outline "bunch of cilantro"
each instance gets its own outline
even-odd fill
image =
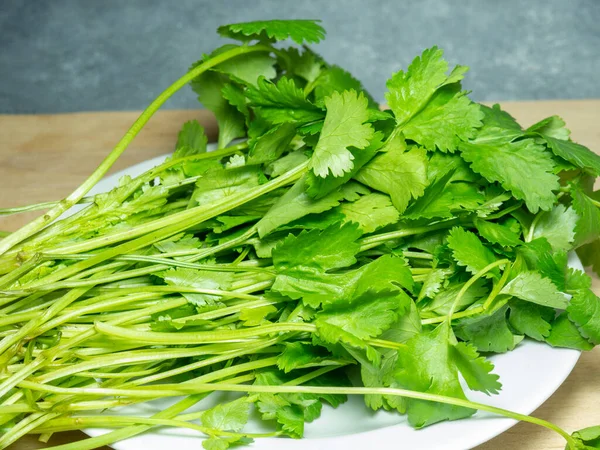
[[[469,401],[459,379],[463,378],[470,389],[496,395],[502,387],[488,355],[510,351],[527,338],[560,347],[588,350],[600,342],[600,302],[586,273],[568,266],[568,252],[575,250],[584,264],[600,270],[600,196],[592,187],[600,171],[600,157],[570,139],[564,122],[554,115],[524,130],[507,112],[472,102],[460,86],[467,67],[449,68],[439,48],[428,49],[387,82],[387,110],[383,112],[357,79],[304,46],[284,48],[274,43],[291,38],[296,44],[317,43],[325,34],[316,20],[246,22],[219,27],[219,34],[242,43],[227,44],[204,56],[148,107],[108,157],[81,187],[61,202],[2,211],[8,213],[52,206],[46,214],[0,241],[0,449],[31,432],[46,440],[56,431],[96,427],[116,429],[106,435],[53,448],[85,450],[115,442],[157,427],[188,427],[205,435],[204,449],[223,449],[264,436],[302,437],[305,424],[318,418],[324,403],[336,407],[352,394],[363,394],[367,408],[397,411],[416,428],[472,416],[477,408],[541,425],[561,433],[570,449],[599,448],[600,427],[570,434],[543,420]],[[84,198],[166,99],[189,82],[203,105],[214,112],[220,129],[217,151],[209,152],[203,128],[195,121],[183,124],[174,153],[164,163],[135,178],[124,177],[111,192]],[[112,414],[115,408],[165,397],[181,397],[175,404],[149,418]],[[199,412],[186,411],[214,391],[240,392],[239,396]],[[273,431],[262,433],[243,431],[253,406]],[[88,205],[74,214],[55,220],[77,202]]]

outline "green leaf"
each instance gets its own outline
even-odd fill
[[[510,295],[526,301],[534,303],[543,306],[548,306],[553,308],[566,309],[568,301],[564,295],[558,291],[555,285],[547,278],[543,278],[538,272],[530,271],[520,273],[505,286],[500,293],[506,295]]]
[[[567,312],[563,312],[552,321],[550,333],[546,339],[547,343],[554,347],[572,348],[578,350],[587,351],[593,349],[594,345],[584,338],[574,323],[569,320]]]
[[[322,312],[318,313],[314,322],[319,338],[331,344],[344,343],[359,348],[368,348],[363,340],[378,336],[392,325],[398,318],[398,310],[406,309],[406,305],[395,291],[381,291],[377,292],[367,291],[348,304],[344,305],[335,305]]]
[[[218,143],[220,149],[226,146],[234,139],[245,135],[245,117],[223,97],[222,91],[228,83],[228,77],[219,73],[211,72],[207,72],[195,78],[191,83],[192,88],[198,96],[198,100],[208,109],[214,113],[219,127],[219,138]],[[195,64],[190,68],[195,68]]]
[[[304,231],[297,236],[289,235],[284,242],[273,251],[273,264],[278,271],[288,271],[292,269],[307,272],[325,272],[332,269],[341,268],[353,265],[356,261],[355,255],[360,249],[360,245],[356,240],[362,235],[356,224],[347,224],[342,226],[336,225],[331,226],[324,230]]]
[[[572,294],[580,290],[586,289],[590,289],[592,285],[592,281],[589,275],[587,275],[584,271],[569,267],[565,274],[565,292]]]
[[[345,217],[344,221],[357,223],[360,229],[365,233],[371,233],[377,229],[397,222],[400,216],[397,209],[393,206],[390,197],[386,195],[377,193],[372,193],[364,196],[352,203],[343,203],[338,208]]]
[[[581,449],[586,450],[592,450],[600,448],[600,426],[592,426],[575,432],[571,435],[582,445]]]
[[[442,285],[448,276],[452,274],[452,271],[449,269],[432,269],[428,274],[426,279],[423,283],[418,295],[417,302],[421,301],[422,299],[427,298],[433,299],[442,287]]]
[[[588,244],[583,245],[577,249],[577,254],[585,267],[591,267],[596,274],[600,274],[600,238]]]
[[[407,342],[405,347],[398,350],[397,370],[394,379],[399,387],[416,391],[447,396],[462,399],[467,399],[459,382],[458,371],[453,357],[454,353],[448,340],[449,332],[447,323],[445,322],[432,331],[417,334]],[[418,429],[445,420],[455,420],[471,416],[475,411],[471,409],[421,400],[411,399],[406,399],[409,424]]]
[[[592,203],[591,199],[577,186],[571,184],[571,192],[573,209],[576,214],[576,223],[574,228],[575,234],[575,246],[578,247],[582,245],[590,243],[598,239],[600,235],[600,209]]]
[[[529,270],[538,271],[544,277],[548,278],[552,281],[559,291],[564,291],[565,285],[565,270],[566,262],[563,264],[553,257],[559,254],[553,251],[548,241],[544,238],[538,238],[528,243],[522,244],[517,250],[518,254],[522,256],[525,260]]]
[[[263,77],[267,79],[271,79],[275,78],[277,74],[274,67],[276,60],[265,53],[251,53],[237,56],[221,63],[214,67],[212,70],[230,75],[235,80],[250,85],[256,85],[259,78]]]
[[[200,154],[206,152],[207,140],[203,127],[195,120],[184,123],[180,132],[179,132],[175,151],[173,155],[173,159],[176,159],[191,155]]]
[[[537,133],[556,139],[565,140],[569,140],[570,131],[565,128],[565,122],[558,116],[554,115],[546,118],[534,124],[527,128],[526,132]]]
[[[486,247],[482,243],[476,234],[465,230],[461,227],[454,227],[450,232],[447,239],[449,248],[452,250],[453,256],[459,265],[466,267],[467,270],[473,274],[475,274],[483,269],[490,264],[496,261],[493,253]],[[486,274],[488,276],[499,276],[499,269],[496,267]]]
[[[325,31],[319,24],[320,20],[269,20],[267,21],[256,21],[239,23],[226,25],[219,27],[217,31],[221,36],[242,41],[256,40],[265,41],[278,41],[290,39],[299,44],[308,43],[317,43],[325,37]]]
[[[545,237],[555,251],[562,250],[570,250],[575,237],[575,232],[577,220],[577,215],[573,208],[566,208],[563,204],[558,204],[549,213],[538,213],[543,215],[535,226],[533,237],[536,238]]]
[[[512,247],[523,244],[518,235],[515,233],[508,227],[504,225],[480,219],[475,219],[474,223],[480,235],[489,242],[493,244],[498,244],[503,246]]]
[[[277,308],[273,305],[268,305],[259,307],[251,308],[242,308],[239,314],[240,321],[247,327],[259,325],[266,321],[267,316],[270,316],[277,312]]]
[[[335,92],[340,92],[351,90],[362,93],[367,100],[370,108],[378,108],[377,102],[368,94],[360,81],[355,78],[348,72],[336,65],[332,65],[323,70],[315,83],[315,96],[322,101],[327,97],[329,97]]]
[[[244,167],[226,168],[218,169],[209,171],[196,182],[196,188],[192,195],[193,200],[200,205],[212,203],[240,192],[246,191],[259,185],[261,172],[259,167],[255,166],[242,166]]]
[[[479,187],[476,184],[457,181],[451,182],[455,172],[452,171],[447,173],[425,189],[424,194],[413,202],[405,212],[404,217],[414,220],[423,218],[427,219],[436,218],[452,217],[459,212],[478,209],[484,200],[483,194],[479,191]]]
[[[275,124],[290,122],[297,123],[306,123],[322,119],[325,116],[322,110],[308,101],[305,96],[302,90],[295,85],[294,81],[285,77],[283,77],[275,84],[263,78],[259,79],[256,87],[249,86],[246,91],[246,95],[250,101],[250,105],[256,110],[260,117],[269,122]]]
[[[345,198],[346,193],[340,188],[317,200],[310,198],[305,189],[306,177],[303,176],[279,199],[257,224],[258,233],[261,238],[267,235],[279,227],[309,214],[321,213],[338,206],[341,200]]]
[[[600,298],[593,293],[589,288],[578,292],[572,298],[568,305],[567,310],[569,319],[577,325],[582,335],[595,345],[600,344]]]
[[[512,300],[510,303],[509,322],[512,327],[519,333],[530,337],[539,341],[543,341],[549,336],[551,328],[550,322],[555,318],[555,311],[551,308],[545,307],[532,303]]]
[[[560,138],[552,137],[548,135],[541,134],[542,137],[546,142],[549,148],[555,155],[560,157],[577,167],[587,170],[596,176],[600,176],[600,156],[593,152],[585,146]]]
[[[323,69],[324,62],[321,57],[316,54],[305,46],[301,54],[297,48],[292,47],[279,51],[287,54],[287,56],[283,63],[287,70],[304,79],[308,83],[314,82],[320,75]],[[289,61],[289,68],[287,64]]]
[[[457,336],[466,341],[472,344],[481,352],[485,352],[504,353],[515,348],[516,345],[522,340],[522,336],[514,336],[508,326],[506,318],[507,310],[506,305],[490,315],[482,315],[477,317],[464,319],[460,320],[458,326],[454,328]]]
[[[254,140],[249,152],[249,164],[255,164],[270,163],[276,160],[288,149],[290,144],[296,133],[295,125],[288,123],[284,123],[276,126],[255,140]]]
[[[233,401],[225,403],[221,403],[203,413],[201,417],[202,424],[207,427],[224,431],[231,431],[235,432],[239,431],[244,427],[248,420],[250,406],[245,396]]]
[[[490,361],[479,355],[474,346],[463,342],[460,342],[451,347],[451,356],[459,371],[464,378],[470,389],[490,394],[497,394],[502,386],[499,381],[499,376],[491,373],[495,366]]]
[[[458,294],[463,287],[465,283],[451,283],[434,296],[430,302],[423,306],[422,310],[426,312],[434,312],[438,315],[447,315]],[[463,295],[457,305],[457,311],[461,311],[489,293],[489,289],[485,285],[485,281],[481,279],[475,282]]]
[[[405,211],[411,199],[419,197],[423,194],[428,183],[427,176],[427,162],[426,151],[421,148],[414,148],[408,151],[398,145],[394,145],[386,152],[375,157],[356,174],[355,179],[372,188],[390,195],[393,203],[397,210],[401,213]]]
[[[277,177],[297,167],[301,164],[309,160],[309,158],[304,151],[300,150],[296,150],[289,153],[270,163],[265,170],[265,172],[272,177]]]
[[[278,358],[277,363],[279,369],[287,373],[293,370],[315,367],[334,366],[342,366],[353,362],[347,359],[337,358],[334,357],[322,347],[315,346],[299,342],[290,342],[285,344],[285,348]]]
[[[215,289],[226,290],[230,288],[233,280],[233,272],[228,272],[208,271],[183,268],[174,268],[155,274],[161,278],[169,285],[213,290]],[[190,303],[200,306],[217,306],[222,305],[220,297],[215,295],[195,293],[181,293]]]
[[[463,159],[471,163],[471,168],[491,182],[498,182],[507,190],[511,191],[514,197],[524,201],[531,212],[536,213],[540,210],[550,210],[556,201],[556,195],[552,192],[559,189],[558,177],[553,173],[554,164],[550,155],[539,145],[531,139],[525,139],[514,141],[514,134],[509,130],[487,127],[483,127],[474,140],[460,144]]]
[[[421,317],[414,301],[410,298],[408,312],[400,316],[396,322],[387,330],[382,333],[380,337],[381,339],[399,343],[404,343],[422,331]]]
[[[499,104],[495,104],[491,107],[481,104],[479,105],[485,116],[485,123],[489,126],[496,127],[507,130],[513,130],[518,135],[522,134],[522,128],[514,118],[508,113],[502,110]]]
[[[386,83],[388,90],[385,96],[390,109],[394,112],[398,126],[404,124],[416,114],[420,112],[439,88],[446,84],[455,83],[461,80],[466,68],[457,66],[449,77],[447,74],[448,64],[442,57],[444,52],[436,47],[424,50],[421,56],[414,59],[406,72],[400,71],[394,74]]]
[[[462,92],[454,86],[444,86],[435,93],[425,108],[402,127],[402,132],[406,138],[414,141],[430,150],[439,150],[443,152],[454,152],[458,147],[460,143],[474,137],[476,129],[482,126],[483,115],[478,105],[474,103]]]
[[[383,133],[376,132],[368,146],[362,149],[351,147],[348,149],[353,156],[353,167],[350,172],[347,172],[341,176],[335,177],[330,175],[324,178],[315,175],[313,171],[309,171],[306,178],[307,186],[307,193],[313,198],[322,198],[347,182],[359,172],[361,168],[373,158],[383,145]]]
[[[330,172],[335,177],[339,177],[353,169],[353,155],[348,148],[353,147],[359,149],[367,147],[374,134],[372,127],[364,122],[368,120],[367,101],[363,94],[358,94],[353,90],[341,93],[335,92],[324,100],[327,111],[323,127],[318,142],[311,159],[310,167],[316,175],[325,178]]]

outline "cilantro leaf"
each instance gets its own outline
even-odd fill
[[[302,53],[295,47],[290,47],[289,49],[279,50],[287,55],[286,60],[282,64],[286,66],[286,70],[304,79],[308,83],[312,83],[319,77],[323,70],[324,62],[321,57],[316,54],[307,47],[304,47]]]
[[[227,169],[223,168],[209,171],[196,182],[196,188],[192,195],[192,200],[198,204],[208,204],[227,197],[239,192],[243,192],[259,185],[261,172],[259,168],[255,166],[245,166]]]
[[[569,162],[575,166],[593,173],[596,177],[600,175],[600,156],[584,146],[562,138],[552,137],[542,133],[541,136],[546,142],[550,150],[557,156]]]
[[[445,84],[459,82],[467,68],[457,66],[449,77],[447,74],[448,64],[442,57],[444,52],[435,46],[424,51],[421,56],[415,58],[408,68],[407,72],[400,71],[393,75],[387,82],[388,91],[385,96],[389,107],[393,111],[398,125],[406,124],[415,114],[421,111],[437,90],[437,89]]]
[[[480,110],[478,105],[474,103],[462,92],[454,86],[444,86],[435,93],[428,104],[401,129],[405,137],[416,142],[429,150],[439,150],[443,152],[454,152],[458,147],[460,143],[474,137],[476,129],[482,126],[483,114]]]
[[[219,430],[236,432],[241,430],[247,422],[249,417],[249,410],[250,406],[246,398],[244,397],[227,403],[221,403],[203,413],[201,417],[202,424],[207,427]]]
[[[390,197],[386,195],[377,193],[372,193],[364,196],[352,203],[343,203],[338,208],[345,217],[344,221],[357,223],[364,233],[371,233],[377,229],[398,222],[400,215],[397,209],[393,206]]]
[[[347,148],[353,157],[353,168],[349,171],[338,177],[330,176],[325,177],[325,178],[315,175],[313,171],[308,172],[306,180],[306,192],[313,198],[322,198],[348,181],[356,175],[364,165],[368,163],[373,158],[383,145],[383,133],[376,132],[368,146],[362,149],[358,149],[353,147]]]
[[[245,119],[243,115],[223,97],[222,91],[228,83],[228,77],[221,74],[209,71],[195,78],[191,83],[191,87],[198,96],[198,100],[208,109],[214,113],[219,127],[219,135],[218,142],[219,148],[226,147],[233,139],[244,136],[245,130]],[[195,68],[194,64],[191,68]]]
[[[582,335],[595,345],[600,344],[600,298],[593,293],[590,289],[585,289],[575,294],[569,303],[567,309],[569,319],[577,325]]]
[[[285,349],[278,358],[277,363],[279,369],[287,373],[293,370],[313,367],[334,366],[340,366],[354,362],[348,359],[335,358],[322,347],[312,345],[299,342],[285,343]]]
[[[522,244],[517,250],[518,254],[523,257],[529,270],[538,271],[542,276],[551,280],[560,292],[565,290],[565,272],[566,261],[564,264],[557,259],[558,253],[553,251],[548,241],[544,238],[538,238],[528,243]]]
[[[289,235],[283,243],[273,251],[273,264],[278,271],[285,271],[293,269],[309,272],[325,272],[332,269],[341,268],[353,265],[356,261],[355,255],[360,249],[360,245],[357,241],[361,234],[356,224],[334,225],[322,231],[316,230],[304,231],[297,236]]]
[[[452,250],[453,256],[459,265],[466,267],[467,270],[473,274],[475,274],[483,269],[490,264],[496,261],[493,253],[486,247],[482,243],[476,234],[465,230],[461,227],[454,227],[450,232],[447,239],[449,248]],[[499,276],[499,269],[496,267],[488,273],[491,276]]]
[[[521,341],[523,337],[513,335],[508,325],[506,318],[508,306],[504,306],[491,314],[486,314],[471,318],[461,319],[458,324],[454,329],[458,337],[472,344],[481,352],[485,352],[504,353],[515,348],[516,345]]]
[[[448,338],[448,326],[446,322],[429,332],[419,333],[406,342],[406,347],[398,350],[397,370],[394,375],[394,380],[400,387],[417,391],[448,396],[462,399],[466,399],[459,380],[457,368],[453,358],[455,352],[451,348]],[[445,420],[456,420],[474,415],[474,410],[456,406],[414,399],[406,399],[408,419],[409,423],[416,428],[421,428]]]
[[[179,134],[176,145],[176,149],[173,155],[173,159],[176,159],[195,154],[200,154],[206,152],[207,138],[204,132],[204,128],[195,120],[185,122]]]
[[[174,268],[155,274],[163,279],[168,285],[206,289],[216,289],[225,290],[230,288],[233,278],[233,274],[229,272],[208,271],[182,268]],[[208,294],[192,293],[181,293],[190,303],[200,306],[221,306],[220,297]]]
[[[348,148],[353,147],[360,149],[367,147],[374,133],[372,127],[364,122],[368,120],[367,101],[363,94],[358,94],[353,90],[341,92],[333,92],[331,96],[326,98],[324,103],[327,110],[323,127],[318,142],[311,159],[310,167],[316,175],[325,178],[329,172],[335,177],[339,177],[352,170],[354,157]]]
[[[293,80],[285,77],[281,77],[276,84],[263,78],[259,79],[256,87],[250,86],[246,91],[246,95],[255,111],[259,114],[261,118],[273,124],[290,122],[297,123],[306,123],[322,119],[325,116],[321,109],[311,103],[306,99],[302,89],[296,86]]]
[[[554,115],[546,118],[530,126],[526,131],[532,133],[537,132],[544,136],[549,137],[556,139],[565,140],[565,141],[569,139],[570,131],[565,128],[565,122],[558,116]]]
[[[269,163],[276,160],[288,149],[290,144],[296,133],[295,125],[288,123],[284,123],[276,126],[261,136],[257,139],[253,141],[249,153],[249,164]]]
[[[500,128],[506,130],[511,130],[519,136],[522,132],[522,128],[514,118],[507,112],[501,109],[500,104],[495,104],[491,107],[481,104],[479,105],[485,116],[485,121],[486,125]]]
[[[513,279],[501,290],[501,294],[510,295],[529,302],[535,303],[539,305],[562,309],[567,307],[568,301],[564,295],[558,291],[555,285],[547,278],[543,278],[538,272],[532,271],[520,272],[514,279]]]
[[[309,197],[305,190],[306,176],[303,176],[284,194],[262,218],[257,225],[259,236],[262,238],[279,227],[309,214],[321,213],[331,209],[339,205],[340,201],[345,198],[346,194],[342,188],[337,189],[326,196],[316,200]]]
[[[250,85],[256,85],[258,79],[262,77],[269,79],[275,78],[277,73],[274,67],[276,60],[265,53],[250,53],[248,54],[240,55],[219,64],[215,67],[212,70],[230,75],[233,80]]]
[[[323,70],[315,82],[315,91],[316,97],[322,101],[327,97],[329,97],[335,92],[341,92],[349,90],[352,90],[362,94],[367,99],[369,108],[378,108],[378,104],[368,93],[360,81],[353,77],[350,73],[335,65],[332,65]]]
[[[317,43],[325,37],[325,31],[319,24],[320,20],[269,20],[267,21],[257,21],[238,23],[226,25],[219,27],[217,31],[221,36],[242,41],[256,40],[265,41],[278,41],[290,39],[299,44],[308,43]]]
[[[451,346],[451,356],[459,371],[464,378],[471,390],[475,390],[489,394],[497,394],[502,386],[499,381],[499,376],[491,373],[494,368],[493,364],[482,356],[480,356],[474,346],[463,342],[460,342],[455,345]]]
[[[386,152],[375,157],[356,174],[355,179],[372,188],[390,195],[393,203],[397,210],[401,213],[405,211],[411,199],[422,196],[428,183],[427,176],[427,162],[426,151],[421,148],[416,148],[406,151],[399,145],[395,145]]]
[[[552,192],[559,189],[558,178],[553,172],[554,164],[549,154],[531,139],[524,139],[513,142],[514,136],[509,130],[489,127],[483,127],[475,138],[467,142],[461,143],[459,147],[463,158],[471,164],[471,168],[491,182],[498,182],[506,189],[512,192],[515,198],[525,201],[528,208],[531,212],[536,213],[540,210],[550,210],[555,202],[557,196]]]
[[[432,311],[439,315],[447,315],[459,292],[463,287],[465,283],[451,283],[435,295],[431,301],[422,307],[422,312],[428,312]],[[457,311],[462,310],[488,294],[489,290],[485,285],[485,281],[481,279],[475,282],[463,295],[457,305]]]
[[[498,244],[503,246],[514,247],[523,244],[518,235],[511,230],[511,229],[504,225],[480,219],[475,219],[474,223],[480,235],[489,242],[493,244]]]
[[[360,348],[365,346],[362,340],[378,336],[392,325],[398,318],[397,310],[406,309],[406,305],[397,297],[397,292],[389,291],[381,291],[377,292],[367,291],[347,305],[334,305],[317,314],[315,321],[319,337],[327,342],[334,344],[338,342],[343,342]]]
[[[566,208],[563,204],[558,204],[549,213],[542,213],[541,219],[537,223],[534,230],[533,237],[536,238],[544,237],[550,244],[554,250],[569,250],[574,239],[577,219],[577,215],[572,207]]]
[[[595,346],[582,336],[582,335],[574,323],[569,320],[567,312],[563,312],[552,321],[550,333],[546,338],[546,342],[552,346],[555,347],[571,348],[584,351],[590,350]]]
[[[572,206],[577,216],[574,229],[575,233],[575,244],[577,247],[592,242],[597,239],[600,234],[600,210],[580,188],[574,185],[571,185]]]
[[[543,341],[549,336],[551,328],[550,323],[555,316],[555,311],[550,308],[527,302],[513,300],[510,303],[509,322],[512,327],[518,332],[539,341]]]

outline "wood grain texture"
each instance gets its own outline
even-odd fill
[[[68,194],[86,178],[117,142],[137,116],[135,112],[87,113],[39,116],[0,116],[0,206],[7,207],[60,199]],[[571,375],[555,394],[533,414],[555,423],[570,431],[600,423],[600,347],[590,352],[584,353]],[[573,139],[600,153],[600,100],[578,101],[508,102],[501,104],[525,127],[549,115],[558,114],[564,119],[571,130]],[[196,118],[205,126],[211,139],[216,135],[216,127],[210,115],[204,111],[164,111],[156,114],[113,168],[115,171],[172,150],[179,129],[184,121]],[[519,424],[503,434],[480,446],[476,450],[563,450],[565,445],[560,437],[544,429],[527,424]],[[0,218],[0,230],[14,230],[40,213]],[[48,447],[33,436],[28,436],[9,448],[13,450],[34,450]],[[54,434],[49,443],[54,445],[75,441],[84,437],[80,431]],[[594,278],[594,290],[600,293],[600,280]]]

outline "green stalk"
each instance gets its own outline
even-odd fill
[[[68,209],[81,200],[98,181],[104,176],[158,109],[176,92],[195,78],[213,67],[234,57],[253,52],[272,52],[272,47],[258,44],[253,46],[240,46],[222,53],[197,66],[176,81],[164,91],[145,109],[112,151],[85,182],[56,206],[46,213],[0,241],[0,255],[4,254],[14,246],[43,228],[57,218]]]

